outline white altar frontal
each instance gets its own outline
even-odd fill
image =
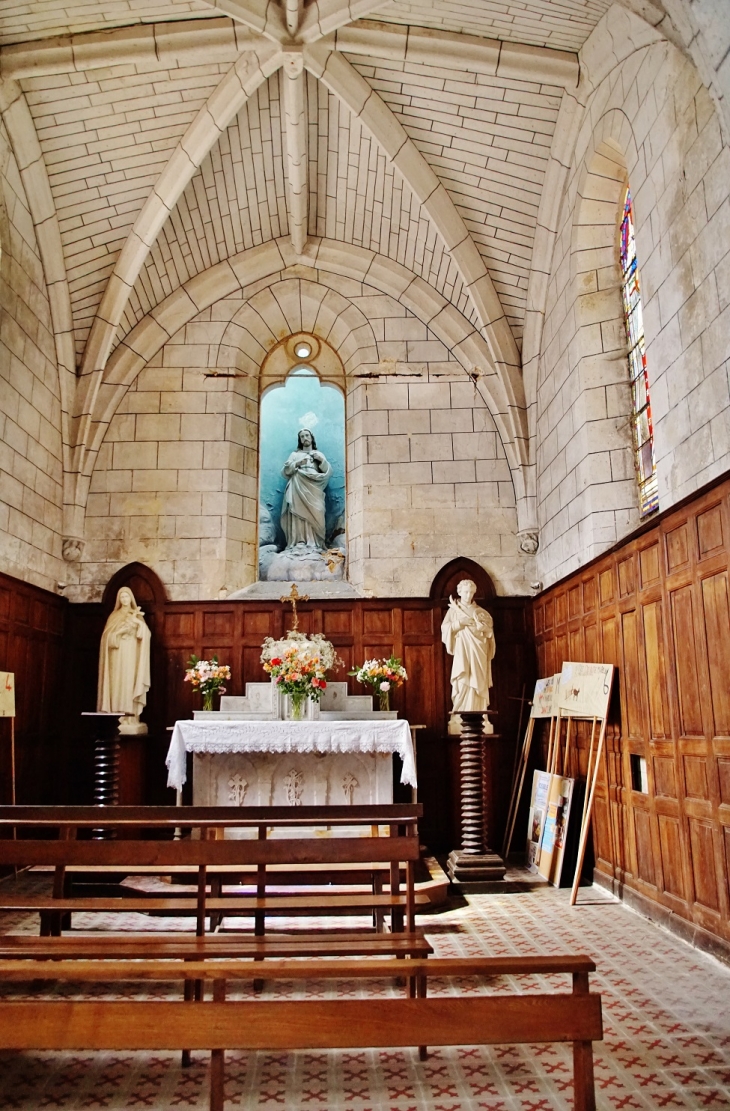
[[[416,787],[415,752],[408,723],[391,712],[373,711],[371,696],[348,696],[346,683],[329,683],[320,705],[309,703],[306,721],[281,720],[287,709],[273,683],[247,684],[245,697],[221,697],[221,711],[195,712],[195,719],[176,722],[167,758],[168,785],[180,793],[187,777],[187,752],[193,753],[192,800],[195,806],[275,806],[388,804],[393,801],[392,754],[397,753],[402,760],[401,782]]]

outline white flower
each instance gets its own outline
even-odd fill
[[[380,687],[380,691],[389,691],[390,687],[390,683],[386,681],[385,682],[381,682]]]

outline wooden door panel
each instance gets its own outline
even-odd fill
[[[727,570],[702,581],[702,592],[704,623],[715,736],[730,736],[730,609]]]
[[[655,794],[658,796],[665,796],[673,799],[677,799],[677,790],[674,758],[659,756],[654,756],[653,761]]]
[[[393,631],[393,614],[391,608],[375,609],[368,609],[363,609],[362,620],[363,635],[374,634],[392,635]]]
[[[341,634],[352,635],[353,629],[353,612],[351,608],[340,610],[326,610],[323,615],[323,633],[327,637],[337,634]]]
[[[195,636],[195,625],[196,613],[192,607],[190,610],[166,612],[164,619],[163,634],[166,641],[181,640],[192,643]]]
[[[662,606],[659,600],[642,606],[647,685],[649,698],[649,715],[652,737],[662,738],[671,734],[668,710],[666,702],[665,649],[664,643]]]
[[[654,544],[640,550],[639,554],[640,576],[642,589],[652,585],[659,581],[661,570],[659,550],[659,543],[657,539]]]
[[[652,885],[656,886],[654,855],[653,857],[651,830],[651,816],[647,811],[634,806],[633,810],[636,844],[637,868],[638,875],[643,881]]]
[[[625,702],[624,709],[626,717],[627,734],[633,738],[644,738],[643,721],[643,701],[640,683],[639,650],[636,612],[632,610],[621,614],[625,686]]]
[[[683,883],[682,850],[679,821],[664,815],[659,815],[658,820],[659,837],[661,849],[664,889],[684,900],[686,897]]]
[[[666,533],[665,539],[667,563],[669,574],[684,568],[689,564],[690,554],[690,547],[687,522],[684,522]]]
[[[716,874],[712,827],[710,823],[692,819],[689,822],[692,870],[695,889],[695,900],[703,906],[715,911],[719,909],[718,887]]]
[[[698,554],[701,559],[714,554],[723,548],[724,542],[723,532],[722,505],[718,504],[697,515]]]
[[[704,757],[692,756],[685,755],[683,758],[686,796],[695,799],[709,799],[706,761]]]
[[[676,677],[679,696],[680,733],[685,736],[697,736],[703,734],[701,700],[693,610],[692,587],[688,585],[672,592],[671,599],[674,632]]]

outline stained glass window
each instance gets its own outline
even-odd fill
[[[658,493],[654,452],[653,431],[646,357],[642,306],[636,253],[633,208],[630,190],[627,188],[620,233],[620,259],[622,275],[622,293],[625,325],[628,344],[628,359],[632,398],[632,422],[635,464],[639,489],[640,515],[645,516],[658,508]]]

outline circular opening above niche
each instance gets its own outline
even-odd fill
[[[287,356],[293,361],[311,360],[316,359],[320,352],[321,345],[317,338],[308,334],[299,333],[289,337],[284,344]]]
[[[259,386],[262,394],[272,385],[283,382],[291,372],[298,373],[306,367],[324,382],[335,385],[344,390],[345,384],[345,374],[341,359],[329,344],[310,333],[300,332],[291,335],[281,340],[273,346],[264,359],[261,366]]]

